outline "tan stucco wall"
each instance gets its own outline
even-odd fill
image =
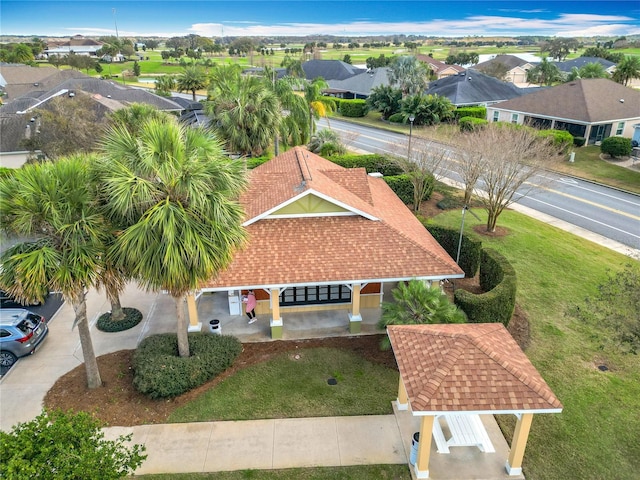
[[[316,311],[341,310],[350,310],[351,303],[340,303],[338,304],[312,305],[304,306],[280,306],[281,313],[285,315],[288,313]],[[371,295],[362,295],[360,304],[361,308],[376,308],[380,307],[380,294],[373,294]],[[267,300],[262,301],[258,300],[257,305],[255,310],[258,315],[271,314],[270,302]],[[245,314],[244,303],[243,305],[242,313]]]

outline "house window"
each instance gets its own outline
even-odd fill
[[[345,285],[319,285],[321,286],[298,287],[286,288],[280,295],[280,306],[286,306],[317,304],[334,303],[347,303],[351,302],[351,290]]]
[[[499,121],[499,111],[494,111],[493,114],[493,122],[495,122]]]
[[[518,114],[513,113],[511,116],[511,123],[516,124],[518,123]]]
[[[623,134],[625,122],[618,122],[616,131],[616,135],[618,135],[618,136]]]

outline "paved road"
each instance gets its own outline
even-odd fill
[[[530,181],[521,191],[534,187],[533,191],[518,202],[522,205],[635,249],[640,249],[640,196],[578,179],[548,172],[534,177]],[[387,153],[404,154],[408,138],[404,135],[333,119],[330,127],[340,134],[350,148],[373,153]],[[459,181],[459,177],[452,167],[444,171],[444,176],[453,181]],[[444,145],[437,145],[450,153],[450,167],[455,161],[455,151]],[[321,121],[319,126],[323,127],[327,125]],[[415,142],[413,148],[417,147]]]

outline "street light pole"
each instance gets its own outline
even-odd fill
[[[415,119],[415,117],[412,113],[409,117],[410,125],[410,129],[408,147],[408,159],[410,159],[411,149],[412,131],[413,123]]]

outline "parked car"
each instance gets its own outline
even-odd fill
[[[34,353],[37,348],[48,334],[48,327],[45,318],[28,310],[16,308],[14,309],[0,309],[0,366],[5,367],[10,367],[15,363],[18,358]]]

